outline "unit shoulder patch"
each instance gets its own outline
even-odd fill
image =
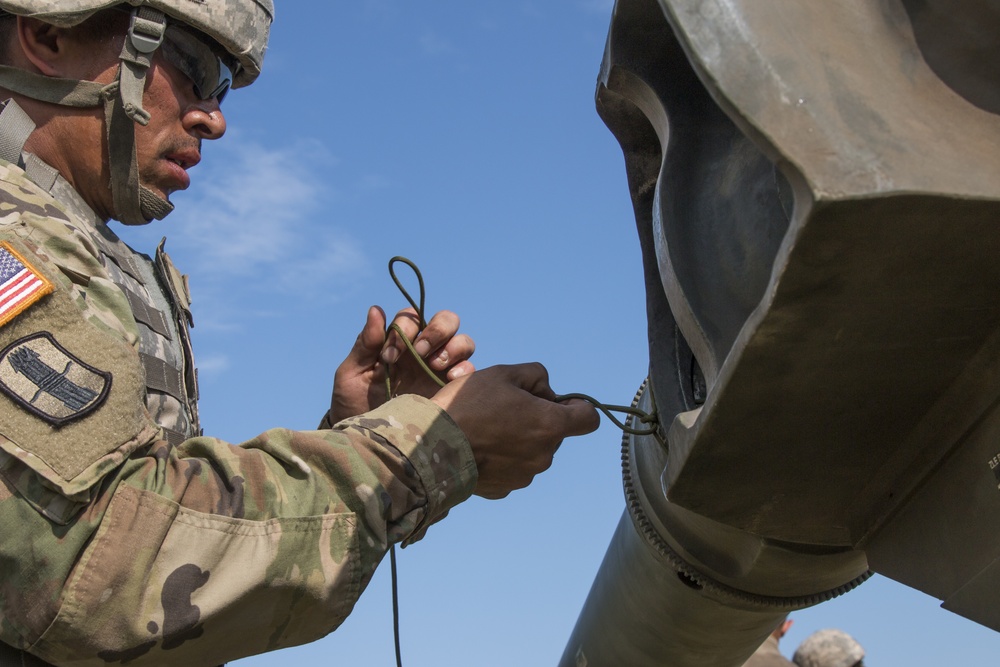
[[[18,252],[9,242],[3,241],[0,245],[0,326],[4,325],[42,298],[53,291],[53,285]]]
[[[112,384],[112,374],[95,368],[85,363],[68,351],[49,332],[40,332],[19,339],[0,351],[0,390],[22,407],[41,419],[55,426],[60,426],[89,414],[106,400]]]

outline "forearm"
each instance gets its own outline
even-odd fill
[[[333,631],[350,611],[391,542],[418,539],[428,525],[470,495],[477,474],[466,441],[446,416],[422,398],[402,397],[373,412],[339,424],[337,430],[301,432],[273,430],[237,447],[208,437],[190,440],[175,449],[160,441],[132,456],[61,539],[42,540],[50,552],[43,567],[50,574],[25,581],[21,570],[3,572],[3,580],[29,584],[3,596],[4,616],[14,620],[21,636],[17,642],[53,662],[87,656],[136,654],[131,664],[216,664],[249,654],[310,641]],[[0,525],[16,532],[19,521],[25,521],[23,541],[8,535],[0,547],[4,565],[27,562],[13,553],[19,543],[38,544],[38,514],[18,496],[0,493]],[[71,573],[60,597],[51,593],[58,571]],[[25,604],[38,606],[32,618],[22,618]]]

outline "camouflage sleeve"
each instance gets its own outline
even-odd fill
[[[0,486],[0,527],[5,537],[0,551],[22,550],[18,565],[28,564],[40,552],[49,561],[41,571],[23,571],[8,560],[1,565],[5,632],[16,628],[20,645],[49,662],[88,665],[127,661],[129,665],[218,664],[245,656],[312,641],[332,632],[346,618],[391,543],[418,539],[429,525],[471,494],[477,473],[467,444],[448,416],[426,399],[404,395],[365,415],[339,423],[329,431],[271,430],[237,447],[206,436],[190,440],[175,448],[160,440],[138,451],[103,485],[102,492],[77,520],[64,527],[51,524],[4,486]]]
[[[415,396],[402,396],[369,413],[318,431],[272,430],[238,446],[204,436],[173,446],[159,439],[142,405],[142,369],[135,358],[136,329],[125,299],[101,269],[95,252],[62,213],[40,198],[33,209],[18,200],[16,214],[5,201],[11,191],[0,188],[0,243],[26,260],[55,287],[10,322],[0,322],[0,382],[18,375],[4,367],[13,352],[26,351],[68,362],[60,383],[75,369],[92,366],[113,371],[110,387],[82,372],[72,379],[88,414],[63,424],[41,423],[54,415],[34,407],[32,396],[6,386],[0,394],[0,639],[55,664],[211,665],[316,639],[334,630],[350,612],[390,543],[419,540],[429,526],[470,495],[478,477],[468,441],[447,415],[431,402]]]

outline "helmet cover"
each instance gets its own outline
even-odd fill
[[[274,13],[273,0],[128,0],[0,0],[0,10],[17,15],[30,16],[61,27],[70,27],[83,22],[98,11],[119,5],[145,6],[162,11],[171,18],[196,29],[209,36],[239,61],[242,66],[233,83],[234,89],[251,84],[260,73]]]
[[[863,648],[849,635],[841,630],[833,629],[824,629],[813,633],[802,642],[795,652],[793,660],[798,667],[852,667],[860,662],[865,654]]]

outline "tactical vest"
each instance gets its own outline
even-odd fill
[[[190,297],[186,277],[181,275],[163,249],[165,240],[161,241],[153,258],[135,251],[117,237],[58,172],[32,154],[22,152],[23,145],[35,125],[14,102],[8,101],[0,114],[0,158],[19,165],[33,182],[48,192],[74,216],[81,231],[89,236],[100,251],[100,260],[112,280],[123,292],[129,303],[140,334],[139,354],[146,376],[146,406],[154,421],[164,430],[166,439],[174,445],[201,434],[197,411],[198,389],[189,330],[193,323],[190,308]]]
[[[201,434],[197,411],[198,389],[189,329],[193,325],[187,281],[177,270],[164,250],[165,238],[158,246],[154,259],[135,251],[123,242],[102,222],[93,222],[94,237],[101,254],[102,263],[114,282],[125,294],[137,323],[140,335],[140,357],[146,375],[146,405],[154,421],[164,429],[167,440],[175,445]]]

